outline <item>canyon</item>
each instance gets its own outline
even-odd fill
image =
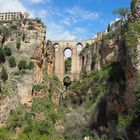
[[[124,139],[129,140],[140,140],[140,125],[139,127],[140,111],[139,109],[140,105],[140,81],[139,77],[140,63],[140,0],[132,0],[131,5],[131,14],[127,15],[127,19],[121,19],[116,21],[104,31],[97,34],[97,36],[89,40],[61,40],[57,41],[51,40],[46,40],[46,32],[47,28],[41,20],[25,18],[4,22],[0,22],[0,40],[1,44],[0,51],[0,135],[0,140],[57,140],[90,140],[94,139],[109,140],[120,140]],[[66,49],[70,49],[72,53],[71,60],[71,73],[65,73],[65,63],[64,52]],[[70,84],[65,86],[64,80],[67,76],[70,80]],[[76,49],[79,44],[83,48],[80,50]],[[10,61],[11,57],[14,57],[14,60]],[[11,53],[8,53],[9,47]],[[15,65],[12,63],[15,59]]]

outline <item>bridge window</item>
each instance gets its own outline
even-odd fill
[[[72,53],[71,49],[65,49],[64,54],[64,62],[65,74],[70,74],[71,72],[71,66],[72,60],[71,55],[72,57]]]
[[[77,46],[77,51],[81,51],[83,48],[83,47],[82,43],[77,43],[76,48]]]
[[[71,82],[70,76],[69,78],[68,76],[64,78],[63,83],[66,89],[70,86]]]
[[[59,49],[59,44],[57,43],[55,44],[54,45],[55,51],[58,51]]]

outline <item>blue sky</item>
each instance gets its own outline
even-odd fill
[[[110,22],[114,20],[117,16],[112,15],[112,11],[116,9],[126,7],[130,7],[130,1],[132,0],[0,0],[0,12],[13,11],[19,11],[24,12],[26,11],[30,13],[30,17],[36,17],[41,18],[44,23],[46,24],[47,28],[47,36],[46,34],[47,39],[56,40],[63,39],[63,40],[84,39],[89,39],[97,33],[105,29]]]

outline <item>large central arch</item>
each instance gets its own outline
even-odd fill
[[[63,80],[66,76],[70,77],[71,81],[75,81],[79,80],[80,71],[81,71],[80,59],[79,55],[81,50],[80,47],[80,46],[84,47],[86,44],[86,42],[84,41],[79,42],[77,41],[53,41],[53,45],[55,49],[55,73],[58,77],[61,80],[59,81],[63,81]],[[68,48],[72,51],[72,55],[71,57],[72,61],[71,72],[70,74],[66,74],[64,68],[64,51]]]

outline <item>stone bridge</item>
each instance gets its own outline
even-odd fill
[[[52,41],[53,45],[55,49],[55,73],[58,77],[61,80],[59,81],[64,81],[62,80],[66,77],[68,77],[72,80],[70,81],[77,81],[79,78],[79,76],[81,68],[81,63],[79,55],[80,54],[80,50],[78,48],[79,45],[83,47],[84,48],[87,42],[88,41]],[[64,63],[65,62],[64,57],[64,52],[66,49],[70,49],[72,53],[71,56],[72,59],[71,70],[70,74],[66,74],[65,72],[65,68]]]

